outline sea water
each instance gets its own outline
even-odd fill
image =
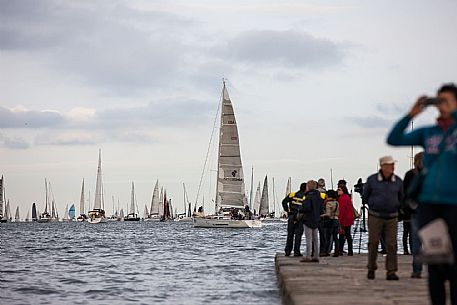
[[[197,304],[281,304],[275,272],[274,257],[276,252],[283,252],[286,235],[286,223],[264,225],[261,229],[216,229],[194,228],[190,222],[111,222],[99,224],[68,222],[42,223],[9,223],[0,225],[0,304]]]

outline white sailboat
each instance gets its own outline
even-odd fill
[[[4,204],[4,181],[3,174],[0,180],[0,222],[3,223],[7,222],[7,218],[5,217]]]
[[[259,216],[262,218],[269,218],[269,201],[268,184],[268,180],[267,176],[265,176],[264,183],[262,191],[262,194],[260,202]]]
[[[131,197],[131,203],[129,209],[129,213],[124,217],[124,221],[139,221],[140,219],[140,218],[137,212],[136,214],[135,201],[134,183],[132,180]]]
[[[218,161],[215,212],[215,215],[204,217],[196,217],[193,219],[194,227],[214,227],[237,228],[261,227],[260,220],[244,219],[244,212],[247,202],[245,192],[245,188],[237,125],[232,104],[224,81],[223,85],[221,118],[220,124]]]
[[[93,210],[89,211],[87,221],[90,223],[94,224],[104,222],[106,221],[105,212],[102,206],[102,183],[101,160],[101,150],[99,150],[99,156],[97,172],[96,183],[95,198]]]
[[[148,221],[160,221],[161,216],[159,214],[160,197],[159,192],[159,187],[158,180],[157,180],[153,190],[153,196],[152,194],[151,204],[148,217],[148,218],[144,220]]]
[[[12,216],[10,208],[10,203],[8,199],[7,201],[6,208],[5,217],[7,220],[7,222],[11,222],[12,220]]]
[[[83,177],[82,184],[80,199],[80,214],[77,218],[77,221],[81,222],[87,220],[87,217],[85,213],[85,200],[84,183],[84,179]]]
[[[48,186],[46,178],[45,179],[45,208],[44,212],[40,214],[38,220],[37,218],[37,222],[42,223],[50,222],[51,220],[51,216],[48,211],[48,202],[49,198],[48,193]]]
[[[183,200],[184,212],[180,214],[179,215],[176,211],[176,216],[174,220],[177,221],[191,222],[192,220],[191,213],[190,208],[191,210],[191,204],[188,198],[186,189],[185,184],[184,182],[183,185]]]
[[[20,222],[19,210],[19,206],[18,205],[15,212],[15,216],[14,221],[16,222]]]
[[[69,213],[68,204],[66,204],[66,205],[63,218],[62,217],[62,221],[67,222],[71,221],[70,220]]]
[[[259,181],[258,185],[254,199],[253,206],[253,211],[255,215],[259,215],[260,206],[261,196],[261,188],[260,183]]]
[[[30,220],[30,211],[27,211],[27,215],[25,219],[25,222],[29,222]]]

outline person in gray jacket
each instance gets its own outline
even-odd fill
[[[396,273],[398,269],[397,264],[397,235],[398,211],[400,203],[403,198],[403,183],[400,177],[394,174],[395,164],[396,161],[390,156],[385,156],[380,158],[379,163],[381,168],[379,172],[372,175],[368,178],[363,190],[363,197],[369,208],[368,214],[368,229],[369,233],[368,248],[368,272],[367,279],[374,279],[377,266],[378,245],[382,234],[384,233],[387,253],[386,260],[387,280],[398,280]]]

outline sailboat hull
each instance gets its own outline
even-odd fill
[[[98,217],[96,218],[88,218],[87,221],[88,223],[95,224],[102,223],[106,222],[106,218],[102,217]]]
[[[236,220],[220,218],[194,218],[193,223],[194,227],[209,228],[260,228],[263,224],[258,220]]]

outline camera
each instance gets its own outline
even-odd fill
[[[365,183],[362,182],[362,178],[359,178],[357,182],[358,183],[354,185],[354,191],[358,193],[362,196],[363,192],[363,188]]]
[[[438,98],[434,97],[428,97],[424,98],[421,102],[421,104],[424,106],[436,105],[440,103],[440,100]]]

